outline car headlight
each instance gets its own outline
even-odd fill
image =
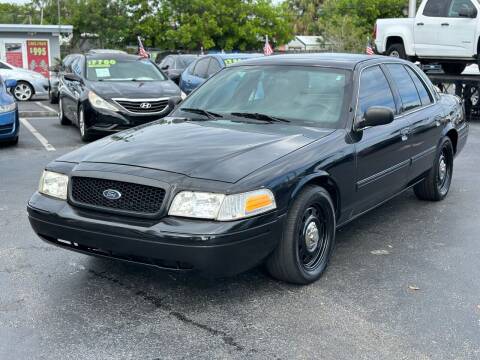
[[[67,194],[68,184],[69,179],[67,175],[62,174],[45,170],[42,175],[40,181],[39,188],[39,192],[43,194],[64,200],[68,199],[67,198]]]
[[[7,105],[4,105],[0,106],[0,113],[4,113],[8,112],[13,111],[16,109],[17,105],[15,102]]]
[[[183,217],[209,219],[221,221],[230,221],[249,217],[270,211],[276,208],[276,203],[273,193],[267,189],[262,189],[245,193],[229,195],[200,192],[182,191],[176,195],[169,210],[169,215]]]
[[[118,108],[113,105],[102,98],[92,91],[89,91],[88,96],[89,101],[91,105],[95,108],[100,109],[104,109],[112,111],[118,111]]]

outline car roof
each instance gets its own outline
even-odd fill
[[[88,53],[84,55],[89,59],[105,59],[107,56],[109,59],[120,60],[137,60],[142,59],[142,57],[138,55],[132,55],[123,53],[113,52],[105,52],[101,53]]]
[[[311,54],[295,54],[279,55],[258,57],[254,59],[245,60],[240,63],[233,64],[232,66],[259,65],[288,65],[311,66],[319,66],[334,67],[352,70],[359,64],[367,62],[380,62],[387,59],[387,57],[383,56],[356,54],[330,53],[313,53]],[[388,57],[389,61],[394,61],[403,62],[400,60],[392,57]]]
[[[214,57],[218,59],[235,59],[242,58],[240,59],[256,58],[262,56],[263,56],[263,54],[257,53],[215,53],[211,54],[206,54],[206,56],[210,56]]]

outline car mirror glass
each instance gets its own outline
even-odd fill
[[[363,128],[377,126],[389,124],[394,121],[394,114],[392,110],[387,107],[377,106],[373,106],[368,109],[365,114],[363,120],[359,121],[357,128],[362,130]]]

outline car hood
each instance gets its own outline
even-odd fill
[[[90,89],[92,90],[100,96],[104,98],[111,98],[148,99],[166,97],[179,96],[181,92],[177,85],[173,82],[169,80],[164,81],[93,81],[89,82]]]
[[[93,143],[61,157],[56,161],[119,164],[155,169],[182,174],[190,177],[234,183],[258,169],[308,144],[333,132],[335,130],[298,127],[293,125],[277,124],[261,124],[241,123],[225,120],[219,121],[189,122],[178,119],[166,118],[150,124],[125,131]]]

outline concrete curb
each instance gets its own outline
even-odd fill
[[[24,118],[35,117],[54,117],[58,116],[58,113],[49,111],[20,111],[19,114],[20,117],[26,117]]]

